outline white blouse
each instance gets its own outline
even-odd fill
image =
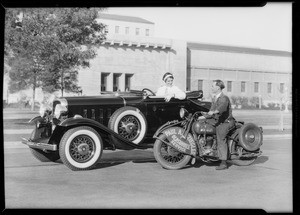
[[[179,87],[173,85],[172,87],[163,86],[159,88],[158,89],[156,95],[157,96],[161,96],[166,97],[168,95],[175,95],[175,98],[182,100],[185,99],[186,95],[185,92],[184,92],[178,88]]]

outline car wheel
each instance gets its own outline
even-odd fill
[[[108,124],[108,127],[121,136],[126,139],[137,145],[141,143],[144,139],[146,135],[147,129],[147,125],[145,116],[141,113],[139,109],[133,107],[127,106],[128,107],[123,107],[115,111],[111,117]],[[111,135],[112,140],[113,140],[117,147],[119,147],[118,146],[122,148],[124,144],[120,143],[119,140]]]
[[[169,146],[162,141],[168,141],[168,140],[165,134],[161,134],[157,140],[155,141],[153,149],[155,159],[161,166],[167,169],[174,170],[180,169],[186,166],[192,157],[190,155],[186,155]]]
[[[96,165],[102,154],[103,150],[103,143],[102,139],[98,133],[92,128],[87,126],[81,126],[68,130],[63,136],[60,143],[59,150],[60,157],[63,163],[69,168],[74,171],[79,170],[87,170],[91,169]]]
[[[38,160],[42,162],[53,162],[57,161],[60,157],[58,152],[57,151],[55,152],[45,152],[39,149],[29,148],[33,156]]]

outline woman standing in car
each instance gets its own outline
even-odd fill
[[[168,102],[169,102],[171,98],[176,98],[181,100],[185,99],[186,95],[185,93],[176,86],[174,85],[173,84],[174,77],[172,73],[166,72],[163,77],[163,81],[165,82],[165,85],[160,87],[157,91],[156,96],[161,96],[165,97],[165,101]]]

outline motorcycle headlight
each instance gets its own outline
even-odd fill
[[[180,110],[180,114],[179,112],[181,118],[184,119],[184,116],[185,118],[188,114],[188,112],[185,108],[181,108]]]
[[[44,104],[40,106],[39,113],[41,117],[43,117],[51,114],[52,111],[50,106],[48,105],[44,105]]]
[[[61,104],[57,104],[55,107],[54,113],[54,117],[58,119],[59,119],[62,114],[67,112],[67,107]]]

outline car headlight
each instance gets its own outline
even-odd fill
[[[51,114],[52,111],[50,106],[48,105],[43,104],[43,105],[40,106],[39,113],[41,117],[44,117]]]
[[[57,104],[55,107],[54,113],[54,117],[58,119],[59,119],[62,114],[67,112],[67,107],[61,104]]]
[[[182,117],[182,119],[188,115],[188,111],[184,108],[181,108],[180,110],[180,114],[179,112],[181,119]]]

